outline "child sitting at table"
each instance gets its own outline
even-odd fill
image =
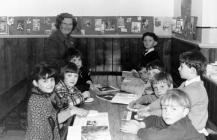
[[[55,99],[57,108],[62,109],[63,109],[69,106],[73,106],[78,105],[84,102],[84,100],[90,96],[89,90],[82,93],[82,92],[75,87],[75,85],[78,79],[78,70],[77,66],[73,63],[69,63],[67,64],[61,68],[60,75],[60,80],[57,85],[56,83],[55,90],[56,94]]]
[[[140,67],[140,71],[138,72],[137,72],[140,77],[124,77],[124,79],[121,84],[121,90],[132,93],[139,95],[137,96],[139,97],[146,94],[153,94],[153,88],[151,86],[151,82],[150,82],[152,78],[155,74],[160,72],[163,71],[163,65],[160,61],[156,60],[151,62],[145,67],[143,66]]]
[[[208,99],[207,92],[202,81],[201,80],[200,76],[202,76],[206,70],[206,67],[207,63],[206,59],[201,52],[197,50],[192,50],[194,51],[190,51],[182,53],[179,58],[180,62],[179,73],[182,79],[186,79],[186,81],[181,84],[179,88],[180,89],[186,92],[190,98],[192,106],[191,110],[189,114],[189,118],[192,122],[193,125],[198,131],[207,135],[207,132],[205,128],[207,122],[208,116]]]
[[[128,133],[132,133],[138,135],[140,139],[151,140],[205,140],[205,136],[199,133],[198,132],[194,127],[191,122],[191,121],[187,116],[191,108],[191,103],[189,98],[187,94],[181,90],[179,89],[171,89],[173,90],[168,90],[166,94],[162,97],[160,103],[161,103],[162,111],[162,117],[154,116],[150,116],[144,119],[143,122],[139,122],[135,120],[132,120],[128,122],[123,126],[121,127],[121,131]]]
[[[68,108],[59,112],[54,108],[51,102],[53,96],[53,92],[55,85],[55,79],[56,75],[55,71],[51,67],[46,64],[38,64],[40,65],[36,65],[33,71],[32,76],[32,82],[33,86],[31,90],[31,95],[29,99],[28,104],[27,116],[28,126],[25,139],[28,140],[46,140],[51,139],[56,140],[60,140],[59,128],[61,128],[60,124],[62,123],[72,116],[76,114],[82,116],[88,115],[88,111],[70,109]]]
[[[90,75],[90,70],[83,66],[82,59],[82,55],[80,51],[74,48],[69,48],[66,52],[64,56],[64,60],[65,58],[66,63],[75,63],[77,66],[79,71],[78,74],[78,80],[75,86],[82,92],[87,91],[91,88],[89,87],[92,86],[92,81]]]
[[[156,74],[155,74],[152,79],[151,83],[154,90],[154,95],[145,95],[135,101],[133,101],[129,104],[129,108],[133,108],[138,110],[138,115],[141,117],[146,117],[150,115],[161,115],[160,98],[165,95],[168,89],[172,89],[173,87],[173,82],[172,78],[170,74],[165,72],[161,72]],[[144,104],[146,105],[143,105]],[[148,104],[150,105],[147,105]]]

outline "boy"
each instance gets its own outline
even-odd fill
[[[154,76],[152,79],[152,86],[154,90],[155,95],[145,95],[141,97],[141,98],[136,101],[136,103],[130,103],[130,107],[131,106],[138,109],[138,115],[141,117],[146,117],[152,115],[156,115],[160,116],[161,114],[160,98],[165,95],[168,89],[172,89],[173,87],[173,82],[172,78],[170,74],[165,72],[161,72],[159,73],[154,75]],[[148,106],[141,105],[142,104],[144,104]],[[150,105],[147,105],[148,103]]]
[[[189,118],[192,122],[193,125],[198,131],[203,133],[208,117],[208,98],[206,90],[203,83],[200,78],[201,75],[205,72],[207,63],[205,58],[202,54],[201,52],[196,50],[197,51],[193,51],[185,52],[179,56],[180,63],[180,67],[178,68],[181,78],[186,79],[186,81],[181,84],[179,88],[180,89],[186,92],[190,98],[192,106],[191,110],[189,114]]]
[[[79,71],[78,74],[78,80],[75,86],[82,92],[87,91],[90,89],[90,85],[92,85],[92,81],[90,77],[90,70],[84,67],[82,61],[82,55],[80,51],[76,49],[72,48],[69,48],[66,52],[64,56],[64,58],[67,64],[68,63],[72,63],[76,64],[76,67],[77,65]]]
[[[204,135],[198,133],[196,129],[193,126],[190,120],[187,116],[190,110],[191,105],[190,100],[187,94],[181,90],[177,89],[171,89],[173,90],[168,90],[166,95],[165,95],[161,98],[162,116],[163,117],[153,116],[148,117],[143,121],[145,122],[140,122],[133,120],[125,124],[121,129],[121,131],[129,133],[133,133],[138,135],[140,139],[151,140],[205,140],[205,139]]]

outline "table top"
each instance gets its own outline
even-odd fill
[[[120,104],[115,104],[111,103],[108,101],[99,99],[94,96],[96,95],[94,91],[91,91],[91,95],[94,99],[95,100],[91,103],[86,103],[80,107],[90,110],[96,110],[99,112],[108,112],[109,125],[110,129],[111,140],[139,140],[139,138],[134,134],[125,133],[120,131],[120,128],[123,123],[124,123],[124,120],[121,120],[121,118],[123,115],[124,111],[126,111],[126,105]]]

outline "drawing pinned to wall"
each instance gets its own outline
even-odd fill
[[[33,27],[32,30],[35,31],[39,31],[40,29],[41,24],[40,23],[40,19],[33,19],[33,25],[32,23]]]
[[[154,20],[153,22],[154,18],[152,17],[147,17],[149,16],[145,17],[142,17],[141,22],[141,33],[149,32],[153,32],[154,28],[154,22],[153,24]]]
[[[32,27],[31,29],[32,25],[32,18],[31,17],[27,17],[25,20],[26,28],[26,32],[27,34],[31,34],[32,32]]]
[[[55,23],[56,18],[54,17],[45,17],[44,20],[43,26],[44,30],[44,34],[49,35],[54,31],[56,30]]]
[[[183,30],[183,19],[181,18],[177,18],[176,23],[176,33],[182,34]]]
[[[141,31],[141,22],[132,22],[131,31],[133,33],[140,33]]]
[[[7,21],[7,17],[0,17],[0,34],[8,34],[8,28]]]
[[[154,22],[154,32],[158,34],[159,35],[171,35],[172,33],[172,23],[171,25],[172,21],[172,18],[168,17],[155,17]]]
[[[102,24],[102,19],[95,19],[95,31],[100,31],[104,30],[103,23]]]
[[[24,32],[24,20],[17,20],[17,26],[16,27],[17,31],[22,32]]]

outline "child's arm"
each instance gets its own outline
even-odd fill
[[[144,122],[139,122],[135,120],[131,120],[127,122],[119,129],[123,132],[128,133],[137,134],[138,130],[142,128],[145,128],[146,126]]]

